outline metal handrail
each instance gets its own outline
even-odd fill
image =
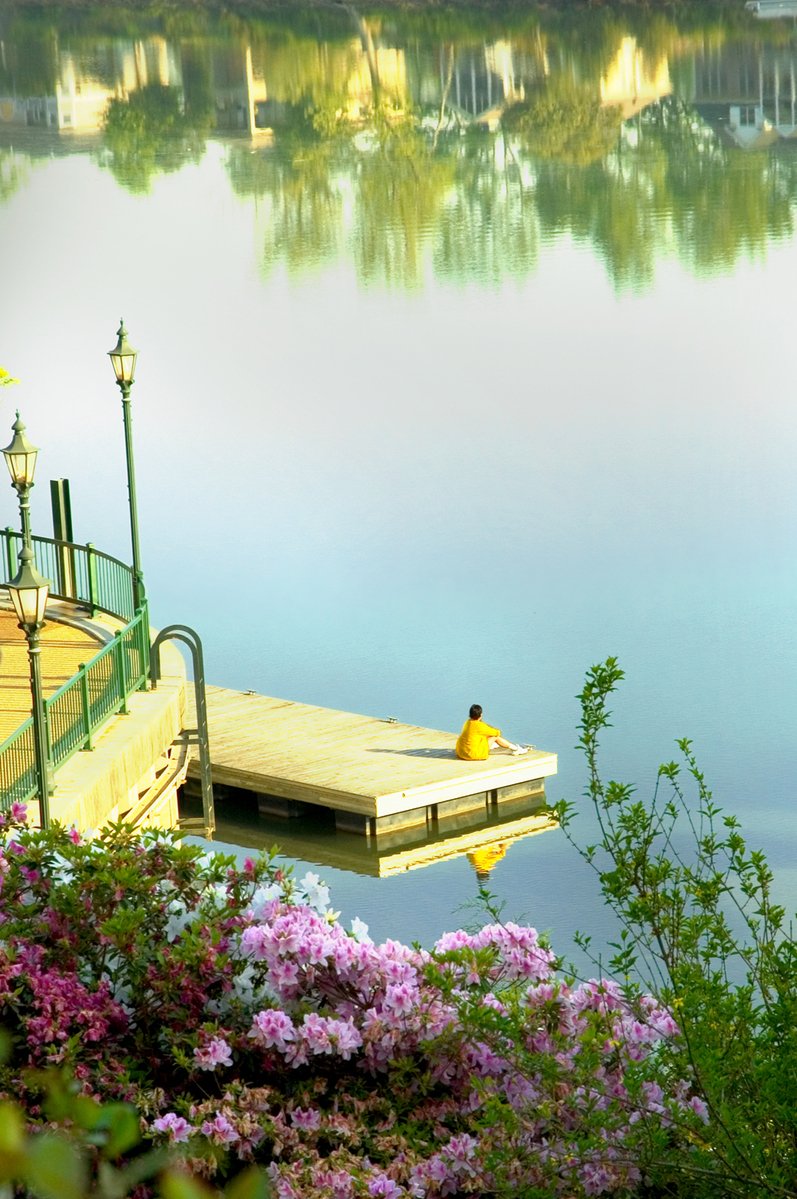
[[[127,622],[87,664],[82,664],[75,675],[44,701],[44,719],[51,770],[55,772],[78,751],[92,749],[94,733],[114,715],[127,712],[127,701],[132,693],[147,686],[150,668],[148,607],[145,601],[137,613],[133,606],[133,572],[130,567],[93,547],[34,535],[32,541],[38,567],[52,581],[51,596],[84,606],[93,617],[99,610]],[[37,794],[33,721],[31,716],[0,745],[0,810],[7,810],[15,802],[25,802]],[[11,529],[0,530],[0,587],[14,579],[22,546],[22,534]]]
[[[133,595],[133,569],[119,560],[98,550],[91,542],[85,545],[41,536],[32,536],[32,545],[38,570],[51,581],[50,596],[86,607],[91,616],[101,611],[129,622],[136,616]],[[10,528],[0,530],[0,586],[11,582],[19,569],[19,553],[23,544],[22,533]]]

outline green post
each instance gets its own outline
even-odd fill
[[[45,830],[50,826],[49,798],[53,790],[50,773],[50,742],[47,717],[47,710],[44,698],[41,674],[39,629],[34,627],[24,629],[28,642],[29,659],[31,682],[34,747],[41,828]]]
[[[145,597],[144,583],[141,568],[133,446],[130,394],[134,381],[137,352],[129,343],[123,320],[119,322],[116,346],[109,353],[117,384],[121,393],[128,489],[132,552],[133,588],[133,599],[134,615],[142,608]]]
[[[139,611],[145,596],[143,576],[140,563],[139,534],[131,421],[131,408],[128,389],[127,395],[123,390],[123,422],[125,442],[131,532],[133,583],[133,599],[134,613]]]
[[[150,665],[149,638],[149,626],[148,605],[145,599],[140,613],[139,636],[139,648],[141,668],[141,677],[140,690],[147,690],[149,681]]]
[[[86,547],[87,553],[87,567],[89,598],[89,610],[92,617],[96,614],[97,608],[97,595],[98,591],[96,565],[95,551],[95,547],[93,543],[87,543]]]
[[[90,695],[89,691],[88,674],[85,663],[81,663],[78,668],[81,682],[81,698],[85,740],[83,748],[86,751],[93,751]]]
[[[6,560],[9,579],[13,579],[18,570],[18,564],[13,542],[14,532],[8,525],[5,530]]]
[[[46,607],[50,583],[36,570],[33,549],[26,543],[20,552],[20,570],[7,586],[20,627],[27,639],[31,689],[33,737],[38,798],[40,803],[41,825],[45,830],[49,825],[49,798],[52,791],[50,767],[51,746],[47,725],[47,711],[42,684],[40,632],[45,623]]]
[[[114,635],[114,660],[117,686],[119,690],[121,705],[119,710],[121,714],[128,714],[126,674],[124,658],[125,648],[121,631],[117,630]]]

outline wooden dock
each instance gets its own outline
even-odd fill
[[[256,794],[262,812],[287,818],[301,815],[309,804],[334,810],[337,828],[372,836],[424,824],[431,830],[466,813],[494,813],[503,802],[537,794],[544,796],[544,779],[557,771],[557,755],[534,748],[521,758],[499,750],[482,762],[462,762],[454,754],[456,734],[404,724],[391,719],[371,717],[216,687],[207,687],[210,750],[214,788],[221,794],[225,787]],[[193,748],[188,777],[199,777],[198,759]],[[195,719],[191,706],[185,717],[188,728]]]

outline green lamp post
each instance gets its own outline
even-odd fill
[[[25,433],[25,426],[21,421],[18,410],[12,427],[14,436],[10,444],[2,450],[10,475],[12,485],[17,492],[19,501],[23,546],[31,547],[31,534],[29,497],[32,486],[38,452],[38,448],[30,443]]]
[[[137,353],[129,343],[124,323],[120,321],[116,346],[108,352],[122,399],[131,532],[133,580],[133,603],[135,613],[140,610],[145,596],[143,576],[141,569],[135,479],[130,404],[130,392],[134,382]]]
[[[51,792],[49,750],[41,671],[40,631],[44,623],[50,583],[36,570],[33,549],[26,543],[20,553],[20,565],[18,573],[7,586],[20,627],[27,638],[31,685],[35,767],[42,829],[48,828],[50,823],[49,798]]]

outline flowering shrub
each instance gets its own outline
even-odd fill
[[[116,826],[90,839],[57,827],[46,834],[24,828],[24,810],[13,808],[0,854],[0,1022],[11,1034],[13,1051],[0,1073],[4,1093],[23,1103],[31,1120],[43,1119],[38,1069],[52,1064],[69,1070],[81,1095],[93,1100],[134,1104],[146,1138],[179,1151],[195,1174],[222,1181],[250,1162],[266,1165],[279,1199],[434,1198],[510,1190],[568,1196],[624,1192],[639,1180],[647,1156],[698,1130],[704,1113],[685,1081],[663,1075],[658,1047],[679,1037],[673,1018],[650,997],[627,995],[607,980],[574,984],[556,975],[554,955],[533,929],[496,921],[477,932],[446,933],[431,952],[390,941],[376,946],[359,920],[347,931],[329,908],[329,893],[314,873],[297,882],[265,856],[238,869],[232,859],[187,846],[171,835]]]

